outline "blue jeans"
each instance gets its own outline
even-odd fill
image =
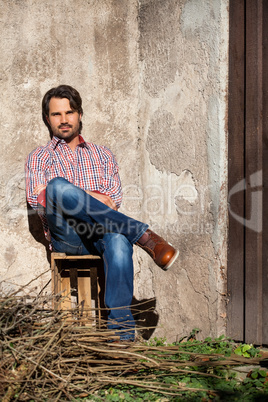
[[[133,246],[147,229],[148,225],[133,219],[119,212],[115,211],[88,194],[83,190],[75,186],[62,177],[52,179],[48,184],[46,191],[46,215],[52,238],[53,249],[58,252],[75,255],[97,254],[103,256],[105,276],[105,304],[108,309],[108,328],[115,331],[123,339],[134,339],[135,333],[135,323],[130,308],[133,295]]]

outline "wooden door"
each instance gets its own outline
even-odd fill
[[[229,226],[228,249],[228,277],[227,282],[228,294],[227,317],[227,335],[236,340],[260,345],[268,343],[268,212],[268,73],[268,0],[230,0],[230,42],[229,65],[229,158]]]

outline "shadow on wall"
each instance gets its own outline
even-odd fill
[[[137,300],[134,296],[131,307],[132,313],[136,323],[139,333],[144,340],[149,340],[155,330],[158,323],[159,317],[155,310],[156,304],[156,298],[149,299]]]
[[[40,243],[45,247],[47,255],[47,259],[49,263],[50,265],[51,263],[51,252],[49,249],[49,244],[44,235],[43,227],[40,219],[36,211],[30,206],[28,202],[27,203],[27,210],[28,222],[29,230],[34,239],[39,243]]]

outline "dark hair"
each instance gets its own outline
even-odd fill
[[[62,99],[66,97],[69,101],[72,109],[82,115],[83,113],[82,104],[82,100],[78,91],[72,87],[68,85],[61,85],[51,89],[44,95],[42,102],[42,118],[50,133],[50,137],[53,138],[53,133],[49,124],[47,120],[47,116],[49,116],[49,102],[53,97]],[[82,127],[82,123],[80,120],[79,134],[81,133]]]

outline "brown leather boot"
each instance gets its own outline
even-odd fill
[[[146,230],[146,231],[138,241],[136,244],[148,253],[152,258],[157,265],[164,270],[169,269],[178,257],[179,253],[173,246],[168,243],[161,237],[149,229]]]

